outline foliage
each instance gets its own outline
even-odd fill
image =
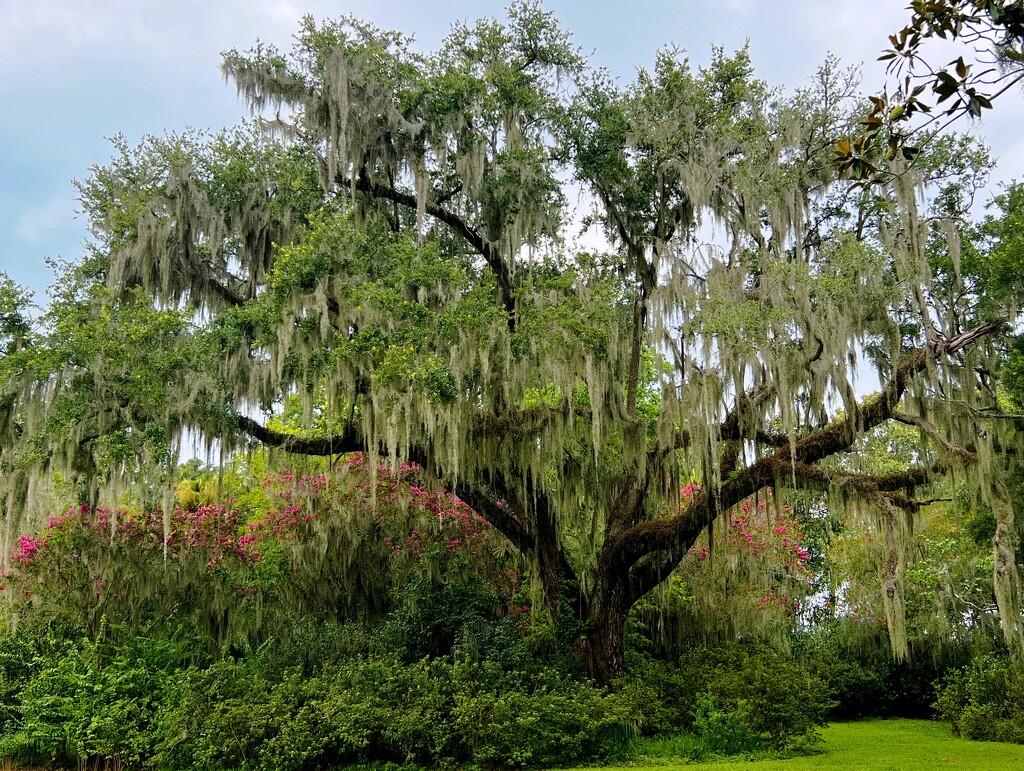
[[[934,707],[939,717],[950,724],[957,735],[976,740],[1024,743],[1024,665],[1001,657],[989,655],[977,657],[967,666],[951,673],[937,686]]]
[[[621,735],[630,736],[630,714],[623,699],[549,669],[530,675],[489,663],[450,662],[440,659],[403,663],[391,658],[348,658],[308,673],[289,665],[279,670],[272,661],[286,662],[292,653],[267,646],[242,660],[227,658],[206,666],[177,669],[186,657],[182,645],[134,637],[117,649],[76,638],[67,642],[58,655],[42,661],[18,679],[21,700],[11,708],[0,743],[4,755],[27,761],[122,763],[124,767],[239,769],[312,769],[331,764],[382,761],[425,765],[546,766],[606,758],[622,752]]]
[[[64,641],[57,650],[51,649],[45,657],[34,658],[30,670],[14,673],[5,670],[5,684],[17,685],[17,699],[10,706],[0,743],[0,755],[25,761],[47,761],[57,763],[84,763],[97,759],[130,767],[139,767],[154,754],[158,710],[172,681],[172,673],[186,656],[182,650],[170,643],[135,637],[115,649],[105,642],[74,639]],[[5,654],[16,652],[19,640],[4,639]]]
[[[971,639],[956,641],[944,640],[928,643],[927,639],[916,639],[912,658],[902,661],[895,660],[883,629],[848,618],[819,624],[794,637],[793,656],[825,683],[834,700],[829,717],[842,720],[875,717],[927,717],[931,715],[935,682],[954,668],[997,647],[991,636],[976,633]]]
[[[693,729],[700,742],[695,748],[694,757],[699,760],[708,755],[735,755],[753,752],[759,747],[758,737],[750,726],[749,708],[744,700],[738,700],[734,709],[730,711],[723,711],[716,708],[714,695],[710,691],[699,696],[695,713]]]
[[[903,537],[904,561],[902,583],[905,605],[904,615],[908,645],[935,653],[945,640],[954,648],[957,642],[991,632],[997,622],[992,593],[991,531],[977,540],[971,534],[978,528],[995,527],[985,518],[986,507],[961,500],[959,504],[937,505],[919,513],[915,519],[912,533]],[[842,619],[862,627],[861,637],[887,633],[888,625],[883,597],[884,587],[879,579],[891,551],[891,541],[887,542],[886,523],[871,519],[857,521],[851,517],[842,531],[833,536],[828,553],[828,562],[831,573],[827,614],[831,619]]]
[[[646,734],[670,734],[682,732],[713,732],[704,739],[709,746],[745,745],[751,735],[763,746],[780,750],[804,747],[814,736],[817,727],[823,725],[832,702],[830,692],[823,681],[803,665],[762,645],[730,643],[714,647],[692,649],[672,663],[649,660],[634,668],[634,678],[623,683],[623,693],[633,700],[638,714],[644,716],[640,727]],[[715,730],[722,734],[713,738]]]
[[[641,732],[669,738],[690,734],[688,757],[805,750],[828,705],[820,683],[785,658],[764,648],[737,645],[699,651],[671,665],[652,661],[610,691],[535,658],[516,656],[503,648],[529,649],[524,635],[498,640],[472,658],[459,655],[402,661],[387,651],[373,653],[354,626],[319,621],[288,642],[270,641],[240,657],[195,660],[195,639],[185,632],[162,642],[105,626],[102,640],[91,641],[72,628],[24,631],[0,640],[1,682],[8,696],[0,745],[6,756],[30,762],[123,764],[125,768],[310,769],[341,764],[382,762],[489,767],[551,766],[630,757],[646,752],[638,741]]]

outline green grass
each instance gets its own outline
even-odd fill
[[[744,761],[701,763],[655,761],[643,765],[661,771],[685,766],[695,770],[730,769],[734,771],[751,767],[755,771],[800,771],[804,769],[840,769],[844,771],[902,771],[906,769],[976,769],[987,771],[1001,769],[1024,769],[1024,745],[964,740],[953,736],[947,724],[922,720],[895,719],[836,723],[821,731],[825,741],[823,754],[784,760]],[[639,764],[630,771],[638,771]]]

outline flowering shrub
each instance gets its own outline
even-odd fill
[[[495,538],[490,526],[455,495],[425,485],[420,468],[408,463],[393,471],[385,467],[370,468],[367,457],[355,453],[331,473],[298,474],[288,470],[266,476],[257,490],[221,504],[177,505],[171,510],[114,511],[82,505],[51,518],[39,533],[20,536],[0,585],[26,613],[72,616],[86,631],[95,630],[101,616],[133,625],[144,619],[178,619],[187,609],[219,642],[226,640],[230,631],[265,626],[271,608],[282,614],[342,617],[387,611],[398,587],[416,573],[434,575],[452,565],[507,584],[510,580],[495,558]]]
[[[485,564],[493,546],[486,538],[492,527],[459,498],[446,490],[424,486],[420,480],[421,470],[416,464],[402,463],[395,472],[383,467],[378,468],[375,494],[376,504],[379,508],[379,520],[383,525],[401,528],[402,522],[411,513],[420,514],[421,527],[405,530],[398,536],[385,535],[384,543],[392,554],[419,556],[438,549],[448,554],[466,553]],[[371,499],[369,475],[356,473],[352,484],[343,488],[343,502],[350,503],[354,500],[367,501]],[[363,453],[355,453],[348,458],[347,467],[350,472],[365,472],[367,460]]]
[[[805,535],[803,527],[793,516],[789,505],[776,505],[769,489],[767,497],[748,498],[721,517],[711,537],[706,535],[692,547],[672,580],[669,595],[683,600],[685,611],[695,616],[696,628],[719,631],[720,636],[728,639],[738,633],[786,633],[811,588],[814,577],[809,567],[811,554],[804,544]],[[689,484],[683,491],[682,506],[686,505],[698,488]]]

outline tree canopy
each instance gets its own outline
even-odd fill
[[[30,314],[24,292],[7,280],[0,289],[3,388],[0,434],[8,553],[21,518],[70,493],[93,505],[110,501],[127,488],[168,511],[181,444],[198,436],[225,456],[256,444],[330,458],[358,451],[388,466],[412,460],[473,508],[532,562],[546,606],[596,676],[607,679],[623,667],[623,629],[628,609],[672,574],[703,532],[750,496],[773,499],[789,488],[821,491],[837,506],[854,499],[872,508],[886,532],[885,609],[898,656],[906,653],[900,537],[931,483],[957,472],[996,512],[997,591],[1007,639],[1021,645],[1020,602],[1008,482],[1016,427],[1000,379],[1020,301],[1016,188],[1001,203],[1007,216],[972,230],[962,200],[976,190],[989,165],[984,151],[965,138],[944,138],[914,159],[884,159],[893,173],[886,188],[853,187],[836,176],[834,146],[862,120],[856,76],[829,60],[809,87],[786,96],[756,78],[748,52],[715,50],[708,66],[694,66],[679,49],[666,49],[627,86],[591,67],[550,13],[529,2],[510,6],[507,19],[456,25],[436,53],[419,52],[406,37],[351,18],[319,23],[307,18],[288,53],[264,46],[224,54],[223,72],[252,110],[255,124],[211,136],[189,133],[115,146],[115,158],[79,186],[94,238],[84,261],[61,269],[46,312]],[[896,422],[916,427],[921,447],[908,464],[876,474],[846,457],[868,432]],[[604,236],[607,247],[582,249],[569,239],[577,225]],[[304,405],[297,423],[276,420],[292,396]],[[570,196],[586,202],[582,224],[571,219]],[[878,390],[860,396],[873,376]]]

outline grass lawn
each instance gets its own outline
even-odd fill
[[[839,769],[846,771],[861,769],[902,771],[906,769],[977,769],[983,771],[1002,769],[1024,769],[1024,745],[971,741],[953,737],[947,724],[929,721],[898,719],[836,723],[821,731],[825,741],[824,752],[819,755],[782,760],[717,762],[713,763],[674,763],[667,761],[649,766],[661,770],[685,766],[696,770],[729,769],[736,771],[743,769],[797,771],[804,769]]]

